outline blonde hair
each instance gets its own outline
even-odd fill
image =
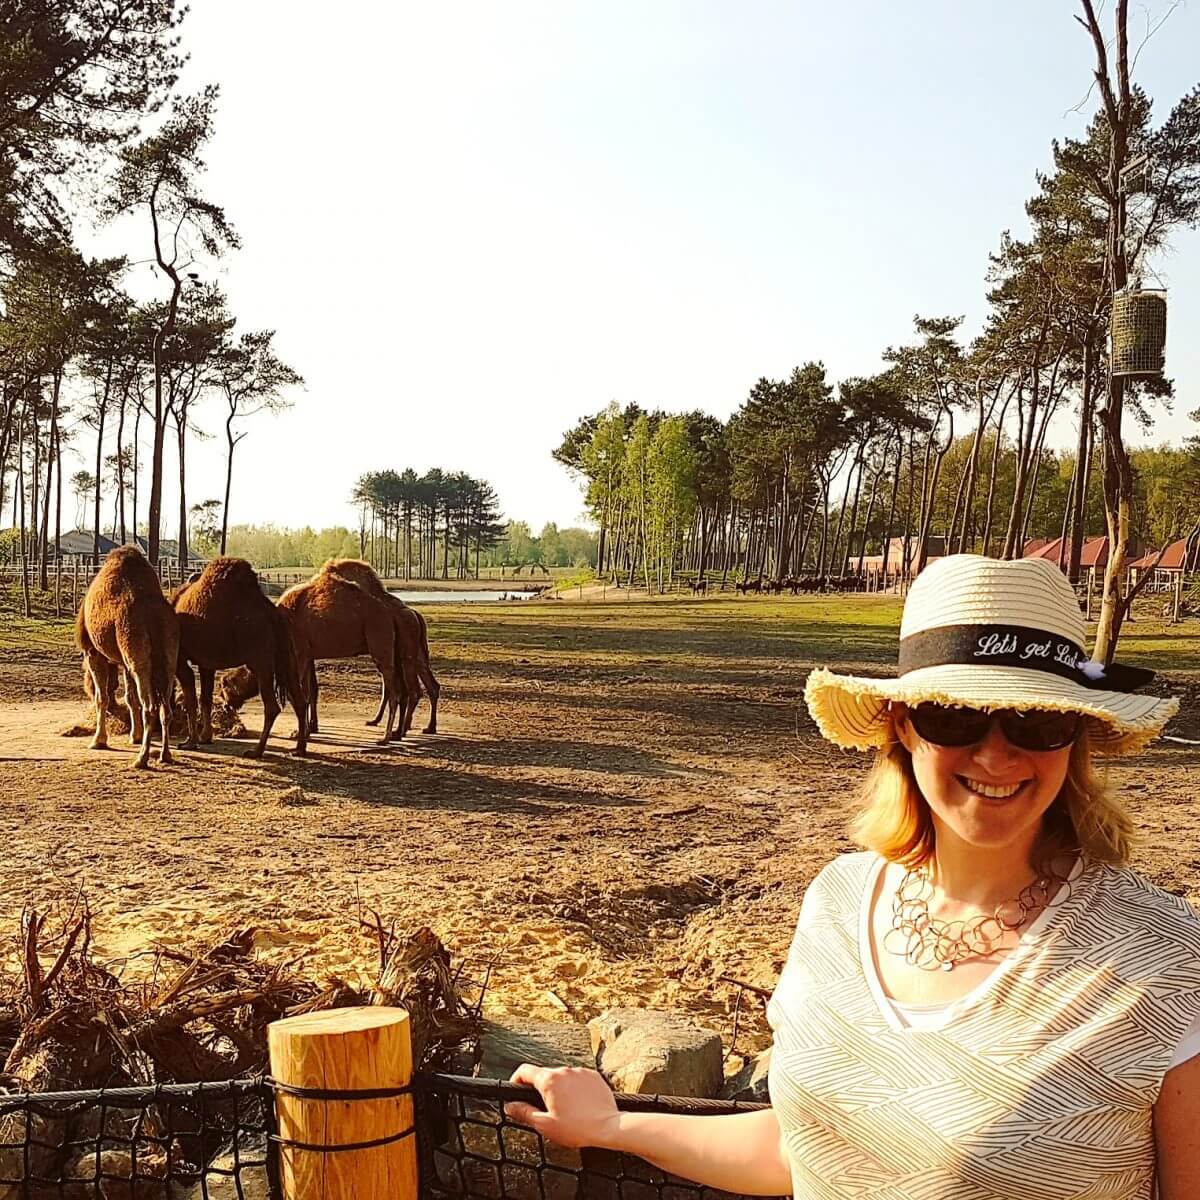
[[[920,866],[932,857],[935,846],[935,829],[929,806],[917,784],[909,751],[897,737],[893,723],[888,745],[879,751],[875,765],[865,781],[862,793],[864,807],[851,826],[850,835],[858,844],[906,867]],[[1046,835],[1055,849],[1078,850],[1092,860],[1121,866],[1130,860],[1133,838],[1133,823],[1129,813],[1094,769],[1087,726],[1072,747],[1067,773],[1061,790],[1043,818]]]

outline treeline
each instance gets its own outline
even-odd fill
[[[546,522],[539,534],[534,535],[528,523],[520,521],[508,521],[503,534],[482,559],[483,565],[490,567],[534,565],[547,568],[556,567],[597,568],[599,536],[596,531],[577,527],[559,528],[555,522]]]
[[[387,470],[364,473],[356,482],[351,499],[360,511],[360,551],[386,578],[462,578],[478,574],[481,552],[495,545],[505,533],[494,487],[463,472],[449,473],[436,468],[419,477],[410,467],[402,471]]]
[[[189,559],[188,453],[204,426],[219,428],[225,461],[224,498],[201,508],[219,506],[220,544],[226,545],[236,447],[246,435],[249,416],[281,408],[302,378],[275,353],[271,330],[241,331],[213,275],[222,257],[241,243],[222,207],[203,192],[204,153],[214,134],[217,91],[211,86],[187,96],[176,89],[182,61],[181,25],[186,9],[172,0],[118,0],[111,4],[18,0],[0,7],[0,300],[0,513],[11,512],[26,562],[38,563],[45,587],[48,560],[63,530],[64,451],[73,447],[89,465],[68,480],[76,498],[88,498],[95,553],[105,527],[122,543],[144,526],[150,561],[159,562],[167,462],[178,484],[177,558]],[[130,240],[128,257],[90,258],[76,246],[75,224],[84,221],[120,221]],[[130,293],[131,273],[138,265],[142,282],[149,261],[157,294],[146,300]]]
[[[957,437],[946,447],[928,511],[921,513],[923,459],[915,439],[905,439],[903,455],[867,457],[865,469],[851,461],[855,447],[845,445],[815,467],[816,483],[810,496],[774,492],[754,429],[781,430],[782,423],[763,422],[755,410],[767,389],[760,383],[748,403],[727,423],[697,411],[676,415],[614,406],[579,423],[558,448],[555,457],[585,478],[588,506],[598,526],[597,569],[651,588],[668,585],[676,571],[733,573],[745,578],[862,573],[868,564],[875,568],[893,538],[903,542],[894,572],[911,573],[917,569],[919,530],[925,528],[926,545],[1012,557],[1031,540],[1065,538],[1064,568],[1078,555],[1086,538],[1105,533],[1103,483],[1095,464],[1087,470],[1078,522],[1071,526],[1078,463],[1074,451],[1041,446],[1031,466],[1012,548],[1006,542],[1019,494],[1019,460],[991,428],[977,441],[975,430]],[[1158,547],[1200,525],[1200,438],[1183,445],[1131,449],[1135,501],[1132,540],[1136,545]],[[807,370],[809,381],[824,379],[818,363]]]
[[[331,558],[360,557],[370,546],[369,528],[352,529],[341,526],[317,529],[311,527],[285,528],[269,524],[238,524],[228,528],[228,553],[248,559],[258,568],[317,567]],[[597,535],[595,531],[577,528],[559,529],[555,523],[546,523],[539,535],[534,535],[526,522],[509,521],[496,541],[481,554],[480,565],[489,568],[535,565],[549,567],[596,567]],[[213,529],[198,525],[193,530],[199,552],[205,555],[218,551]],[[0,556],[3,552],[3,541],[0,537]]]
[[[807,571],[840,574],[896,536],[903,539],[903,570],[920,571],[935,534],[953,551],[974,550],[1006,557],[1018,556],[1029,536],[1067,536],[1067,572],[1077,578],[1085,537],[1107,533],[1111,544],[1096,653],[1108,657],[1131,598],[1123,575],[1127,552],[1137,534],[1162,540],[1200,520],[1194,437],[1167,471],[1185,482],[1180,490],[1147,487],[1125,442],[1132,421],[1145,431],[1173,386],[1165,377],[1125,377],[1109,370],[1109,328],[1114,294],[1137,288],[1149,274],[1148,259],[1177,229],[1200,221],[1200,86],[1191,90],[1157,126],[1147,96],[1130,79],[1125,5],[1115,9],[1117,56],[1110,64],[1093,6],[1083,0],[1081,22],[1091,35],[1099,109],[1082,137],[1053,142],[1053,170],[1038,176],[1036,192],[1025,205],[1027,236],[1000,235],[988,269],[987,317],[978,336],[966,339],[957,316],[916,317],[914,338],[881,351],[882,370],[834,383],[818,360],[805,362],[784,379],[759,379],[728,423],[702,413],[672,415],[613,405],[569,429],[554,456],[583,479],[589,509],[600,530],[600,568],[662,586],[680,566],[706,571],[711,565],[777,577]],[[1073,417],[1073,453],[1055,453],[1046,440],[1053,421]],[[1151,490],[1157,498],[1153,514],[1144,504]]]
[[[238,524],[228,528],[227,553],[247,559],[258,569],[289,567],[317,567],[332,558],[355,558],[360,556],[359,531],[340,526],[318,529],[307,526],[295,529],[278,527],[271,524]],[[202,533],[198,540],[201,553],[218,552],[219,548]]]

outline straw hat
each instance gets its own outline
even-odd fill
[[[1071,585],[1056,564],[1044,559],[1000,560],[962,553],[934,561],[914,582],[906,600],[901,625],[898,677],[885,679],[840,675],[823,668],[811,672],[804,690],[808,708],[822,734],[839,746],[866,749],[888,744],[888,701],[916,704],[927,701],[983,709],[1041,709],[1078,712],[1088,717],[1094,750],[1106,755],[1135,753],[1157,736],[1178,707],[1178,700],[1132,694],[1153,678],[1154,672],[1115,663],[1107,666],[1089,660],[1085,652],[1085,623]]]

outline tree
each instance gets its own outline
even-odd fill
[[[182,58],[178,51],[178,28],[183,15],[173,0],[7,0],[0,8],[0,211],[0,258],[66,235],[67,221],[57,186],[61,181],[75,187],[97,173],[102,158],[115,146],[135,135],[142,116],[156,111],[176,81]]]
[[[164,440],[170,411],[164,394],[166,343],[175,331],[184,277],[199,278],[196,272],[190,270],[200,254],[213,258],[241,243],[222,209],[199,195],[198,182],[206,167],[200,153],[212,136],[217,89],[209,86],[196,96],[176,98],[171,115],[158,132],[122,150],[113,192],[107,208],[110,216],[144,210],[150,216],[155,263],[170,285],[170,293],[153,338],[153,438],[148,526],[148,556],[157,565],[159,554]]]
[[[75,472],[71,478],[71,489],[76,501],[75,527],[81,530],[85,529],[85,515],[86,502],[96,485],[96,480],[92,473],[84,469]]]
[[[262,412],[279,413],[292,404],[282,393],[291,388],[304,386],[303,378],[276,355],[273,346],[274,330],[243,333],[235,344],[226,345],[218,355],[215,367],[215,378],[226,402],[225,430],[227,445],[226,477],[220,536],[220,553],[226,551],[234,451],[249,431],[240,426],[245,420]]]
[[[1114,12],[1115,62],[1110,66],[1109,49],[1091,0],[1081,0],[1084,17],[1078,19],[1091,38],[1095,59],[1094,75],[1102,102],[1107,131],[1107,164],[1103,173],[1083,155],[1063,154],[1063,163],[1094,187],[1107,215],[1107,277],[1113,296],[1125,289],[1138,274],[1143,254],[1162,245],[1173,226],[1195,225],[1200,214],[1200,87],[1194,89],[1179,102],[1157,133],[1148,128],[1149,102],[1132,84],[1128,37],[1128,0],[1117,0]],[[1098,414],[1105,434],[1104,478],[1109,547],[1094,656],[1110,663],[1131,598],[1122,594],[1121,585],[1130,537],[1134,494],[1134,471],[1124,439],[1125,381],[1109,370],[1105,402]],[[1127,171],[1146,155],[1140,190],[1142,194],[1140,228],[1134,234]]]

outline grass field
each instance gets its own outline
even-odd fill
[[[576,659],[582,654],[599,662],[631,662],[650,653],[678,662],[715,655],[724,657],[728,643],[757,648],[773,656],[792,652],[803,661],[889,665],[895,661],[903,600],[889,595],[784,597],[636,598],[576,603],[570,597],[553,603],[477,604],[436,604],[423,609],[434,638],[488,653],[519,647]],[[1165,624],[1151,603],[1122,632],[1118,656],[1127,661],[1174,672],[1200,671],[1200,619],[1193,618],[1174,626]],[[73,619],[53,617],[53,596],[34,594],[34,618],[21,616],[19,591],[11,588],[0,591],[0,653],[33,647],[66,648],[71,644]]]

